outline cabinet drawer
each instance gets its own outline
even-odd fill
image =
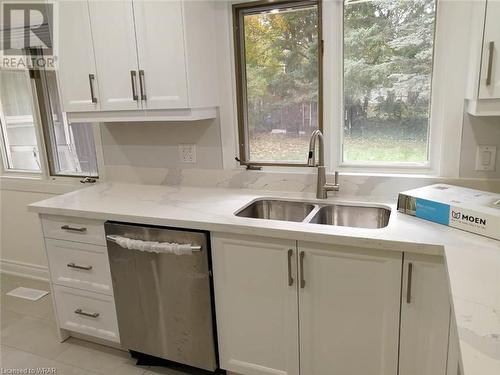
[[[71,217],[44,215],[41,220],[43,229],[44,237],[49,238],[88,243],[106,246],[106,244],[103,221],[98,221]]]
[[[51,275],[51,280],[55,284],[78,288],[112,295],[112,284],[108,256],[106,247],[89,244],[59,240],[47,239],[45,240]]]
[[[54,287],[55,298],[59,324],[61,328],[99,338],[115,342],[119,342],[119,337],[115,306],[113,298],[109,296],[56,285]]]

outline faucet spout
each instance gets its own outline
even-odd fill
[[[326,175],[324,161],[324,138],[322,132],[318,129],[313,131],[310,138],[307,165],[310,167],[318,167],[317,184],[317,198],[322,199],[327,199],[327,191],[339,191],[338,176],[338,172],[335,172],[335,179],[334,184],[327,183],[326,179]],[[318,148],[319,158],[318,163],[315,162],[316,156],[316,140],[318,140]]]

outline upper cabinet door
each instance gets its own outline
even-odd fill
[[[399,323],[402,253],[353,248],[344,249],[334,246],[299,242],[299,283],[300,373],[310,375],[354,374],[373,375],[397,375]]]
[[[138,59],[139,63],[140,95],[145,109],[157,109],[188,108],[186,68],[183,25],[183,7],[181,1],[133,0],[137,42]]]
[[[212,237],[212,256],[220,363],[221,368],[241,374],[264,375],[299,375],[297,286],[295,241],[248,236],[214,233]]]
[[[479,95],[480,99],[500,99],[500,21],[500,2],[488,0],[486,7],[486,13],[483,46]]]
[[[399,368],[399,375],[446,375],[448,350],[450,308],[448,283],[442,257],[438,257],[419,254],[405,253],[401,313],[400,363]]]
[[[76,1],[58,1],[59,17],[59,49],[58,72],[63,110],[67,112],[96,111],[100,109],[99,91],[90,23],[88,5],[86,0]]]
[[[142,108],[139,89],[139,79],[133,9],[131,1],[120,1],[100,0],[98,1],[89,1],[90,16],[99,82],[101,102],[100,106],[102,111],[115,110],[130,110]]]

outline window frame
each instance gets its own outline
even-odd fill
[[[271,162],[252,162],[249,156],[247,115],[246,88],[246,76],[244,66],[245,61],[244,56],[245,50],[244,45],[243,26],[243,14],[245,10],[260,9],[264,10],[279,7],[313,5],[317,6],[318,14],[318,111],[317,117],[318,121],[318,129],[323,132],[323,120],[324,116],[323,105],[323,38],[322,25],[323,21],[322,6],[322,0],[259,0],[250,2],[236,3],[232,4],[233,47],[234,53],[234,67],[236,90],[236,109],[238,129],[238,152],[239,156],[235,158],[240,165],[245,166],[249,169],[260,169],[265,166],[286,167],[307,167],[307,154],[304,155],[304,163],[297,163],[293,162],[289,163]]]
[[[322,2],[322,38],[324,46],[323,57],[323,82],[340,82],[337,85],[323,85],[323,133],[325,137],[325,165],[329,174],[335,170],[347,175],[370,176],[377,176],[440,177],[444,176],[459,177],[460,169],[461,140],[464,114],[464,93],[470,73],[468,64],[471,57],[469,49],[463,45],[468,36],[466,28],[457,33],[456,24],[470,25],[470,12],[467,4],[437,0],[437,12],[435,37],[431,107],[429,162],[428,166],[391,165],[387,166],[373,165],[342,165],[340,139],[343,121],[343,89],[341,85],[343,74],[342,59],[337,57],[342,54],[343,14],[343,0],[332,0]],[[240,169],[240,164],[234,160],[239,151],[239,145],[237,100],[237,87],[234,74],[236,67],[232,5],[248,1],[230,0],[218,3],[219,12],[217,18],[219,30],[218,41],[218,50],[222,57],[219,69],[221,74],[231,71],[230,79],[220,82],[219,93],[221,98],[220,113],[224,169]],[[295,168],[286,164],[287,170],[281,166],[266,165],[260,168],[268,172],[314,174],[313,168]],[[449,60],[456,62],[450,66]]]
[[[39,152],[40,164],[40,171],[33,171],[9,168],[6,146],[3,131],[0,131],[0,178],[17,179],[37,181],[49,180],[49,181],[67,184],[79,184],[82,179],[90,176],[85,175],[70,175],[56,174],[50,161],[50,138],[46,138],[45,130],[48,124],[44,124],[44,119],[41,105],[45,103],[38,93],[41,88],[41,82],[37,82],[37,75],[40,76],[40,72],[32,69],[16,68],[6,67],[0,64],[0,69],[5,70],[16,70],[23,71],[28,77],[32,95],[30,99],[32,104],[36,140]],[[92,128],[96,154],[98,171],[98,176],[92,176],[91,178],[97,181],[105,181],[105,170],[100,128],[100,123],[93,123]],[[2,128],[4,125],[3,111],[0,111],[2,118]],[[56,72],[56,77],[57,83],[59,78]],[[59,90],[57,95],[61,96]]]
[[[41,119],[41,125],[44,142],[49,174],[52,177],[75,178],[84,178],[88,177],[94,179],[99,179],[101,165],[100,167],[98,160],[97,165],[98,168],[96,176],[85,174],[58,173],[56,166],[58,163],[57,156],[53,155],[57,153],[57,147],[53,142],[55,141],[55,137],[53,134],[52,122],[54,121],[51,106],[51,99],[48,88],[48,79],[45,70],[33,70],[33,80],[37,91],[36,98]],[[64,112],[61,112],[62,118],[61,120],[68,126],[67,120]],[[98,154],[96,141],[94,136],[94,142],[96,154],[96,159]],[[59,89],[57,95],[60,95]],[[59,102],[61,102],[61,98],[59,98]]]
[[[437,64],[436,57],[436,48],[438,37],[437,33],[438,29],[438,12],[440,0],[435,0],[433,32],[432,64],[430,90],[429,111],[427,133],[427,160],[420,162],[410,162],[398,161],[394,162],[376,161],[344,161],[344,137],[345,133],[344,124],[344,86],[345,76],[344,64],[345,58],[344,51],[345,29],[344,25],[345,13],[345,2],[341,0],[334,2],[338,4],[336,13],[341,15],[341,41],[339,46],[341,70],[342,74],[341,79],[341,95],[340,93],[341,102],[340,113],[341,117],[340,126],[337,132],[337,136],[338,142],[335,143],[337,150],[335,150],[337,162],[335,163],[339,169],[348,169],[355,170],[362,169],[396,171],[403,171],[416,173],[429,172],[434,172],[436,167],[434,153],[435,155],[434,139],[438,130],[433,130],[437,122],[435,113],[436,107],[436,100],[434,99]]]
[[[41,119],[36,98],[36,88],[30,75],[30,71],[26,69],[7,67],[0,65],[0,70],[5,70],[20,71],[24,73],[28,79],[28,83],[31,89],[32,96],[31,94],[30,100],[33,111],[33,117],[35,136],[38,148],[40,160],[40,171],[11,168],[9,166],[9,162],[8,153],[6,149],[8,142],[5,138],[4,129],[6,130],[6,123],[2,107],[0,102],[0,107],[1,125],[2,129],[0,132],[0,151],[2,162],[0,163],[2,176],[10,175],[11,176],[38,178],[43,178],[47,176],[47,163],[45,157],[46,153],[44,140],[41,131]]]

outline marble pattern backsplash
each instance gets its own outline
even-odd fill
[[[243,169],[192,169],[113,166],[107,165],[105,172],[107,181],[112,181],[141,184],[156,185],[210,187],[293,192],[306,192],[310,193],[316,191],[316,169],[311,169],[301,173],[283,172],[249,171]],[[339,178],[340,184],[340,191],[334,194],[338,196],[369,196],[375,198],[396,199],[398,192],[437,183],[447,183],[482,190],[500,193],[500,179],[441,178],[406,175],[379,175],[341,174]],[[327,179],[333,182],[333,175],[328,175]]]

